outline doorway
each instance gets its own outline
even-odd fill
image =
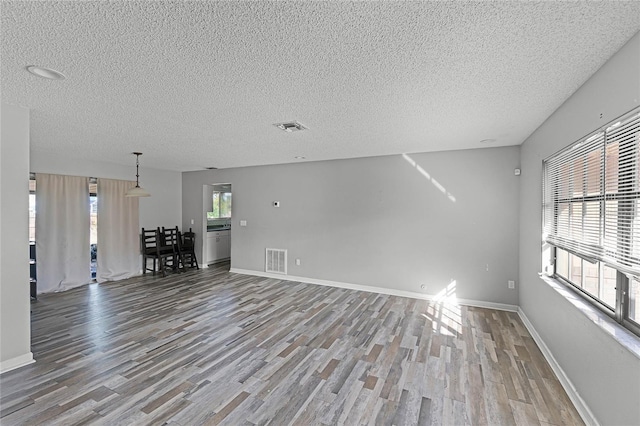
[[[203,196],[204,216],[203,237],[203,264],[210,266],[223,267],[230,268],[231,254],[232,195],[232,188],[231,183],[216,183],[209,185],[204,185]]]

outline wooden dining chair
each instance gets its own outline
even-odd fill
[[[179,233],[178,243],[179,241],[179,249],[181,254],[181,258],[185,267],[187,267],[199,269],[199,267],[196,256],[195,251],[195,234],[190,227],[188,232]]]
[[[145,275],[147,271],[152,271],[155,276],[156,271],[160,271],[164,277],[168,268],[175,269],[177,262],[177,257],[175,249],[171,244],[167,245],[163,236],[159,228],[152,230],[142,228],[141,235],[141,250],[143,258],[143,272]],[[153,259],[153,268],[149,270],[148,265],[148,259]]]
[[[168,228],[162,227],[161,236],[163,244],[167,249],[167,251],[170,246],[173,252],[173,256],[171,259],[171,269],[175,271],[180,270],[184,270],[185,266],[184,258],[180,248],[179,228],[177,226],[172,228]]]

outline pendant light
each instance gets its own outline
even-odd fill
[[[139,185],[139,156],[143,154],[139,152],[133,152],[132,154],[136,155],[136,186],[131,188],[125,193],[125,197],[149,197],[151,194],[144,189]]]

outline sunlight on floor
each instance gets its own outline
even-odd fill
[[[432,321],[432,330],[441,334],[455,336],[462,333],[461,320],[461,311],[457,301],[456,292],[456,280],[452,280],[445,288],[436,295],[428,309],[429,316],[423,315]]]

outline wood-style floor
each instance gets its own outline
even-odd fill
[[[1,425],[36,424],[116,424],[193,425],[206,424],[393,425],[442,424],[519,425],[584,424],[516,313],[477,308],[451,306],[413,299],[228,273],[224,266],[162,277],[149,275],[119,282],[92,285],[58,294],[44,295],[32,305],[32,349],[37,363],[0,375]]]

